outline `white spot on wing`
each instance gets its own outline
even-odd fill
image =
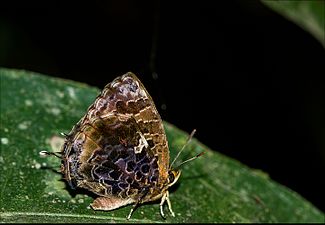
[[[140,136],[139,142],[138,146],[136,146],[135,145],[134,150],[136,154],[138,153],[142,153],[141,152],[144,147],[147,148],[149,145],[144,136],[141,132],[137,132]]]

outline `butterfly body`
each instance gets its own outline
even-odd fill
[[[68,135],[62,149],[62,162],[61,171],[72,188],[78,187],[87,189],[99,196],[91,205],[94,210],[112,210],[128,204],[134,204],[134,208],[141,203],[161,199],[161,214],[163,215],[162,206],[166,199],[172,214],[169,198],[168,188],[176,182],[179,177],[180,172],[169,169],[169,153],[168,144],[161,119],[152,99],[138,78],[133,74],[129,72],[106,85],[101,93],[89,108],[85,116],[76,124]],[[128,217],[130,218],[133,208]]]

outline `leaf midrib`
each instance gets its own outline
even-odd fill
[[[6,218],[13,217],[15,218],[23,216],[32,217],[58,217],[77,218],[83,218],[101,220],[111,220],[120,221],[127,222],[125,221],[132,222],[140,222],[153,223],[157,223],[157,221],[150,220],[146,219],[134,219],[130,218],[129,220],[126,220],[126,218],[107,216],[98,216],[94,215],[78,214],[57,213],[51,213],[33,212],[0,212],[0,217],[4,219]]]

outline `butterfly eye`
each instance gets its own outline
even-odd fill
[[[169,183],[173,183],[174,179],[175,181],[175,176],[172,170],[171,172],[170,170],[169,175]]]
[[[181,171],[179,170],[171,170],[170,172],[169,170],[168,177],[168,185],[167,183],[168,187],[169,187],[175,184],[179,178],[181,174]]]

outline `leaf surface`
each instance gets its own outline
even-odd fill
[[[131,206],[124,207],[110,212],[92,210],[89,206],[94,196],[83,190],[70,190],[62,179],[61,174],[56,172],[60,167],[60,160],[54,157],[42,158],[38,155],[41,150],[58,151],[64,141],[59,132],[68,133],[74,124],[81,118],[100,91],[96,88],[80,83],[51,77],[31,72],[1,68],[0,72],[1,82],[1,127],[0,131],[1,145],[0,167],[1,171],[0,222],[84,223],[88,222],[134,222],[138,223],[167,222],[270,222],[324,222],[324,214],[295,192],[273,181],[263,172],[251,169],[237,161],[211,150],[194,138],[182,154],[179,162],[205,150],[206,154],[183,167],[181,177],[177,184],[171,188],[170,198],[176,217],[172,218],[165,206],[166,220],[162,219],[159,212],[159,202],[141,205],[134,213],[129,221],[125,219],[129,212]],[[164,122],[172,159],[186,141],[188,134],[166,122]]]
[[[295,23],[308,32],[314,36],[323,46],[325,48],[325,0],[283,0],[279,1],[271,0],[262,0],[263,3],[289,20]]]

